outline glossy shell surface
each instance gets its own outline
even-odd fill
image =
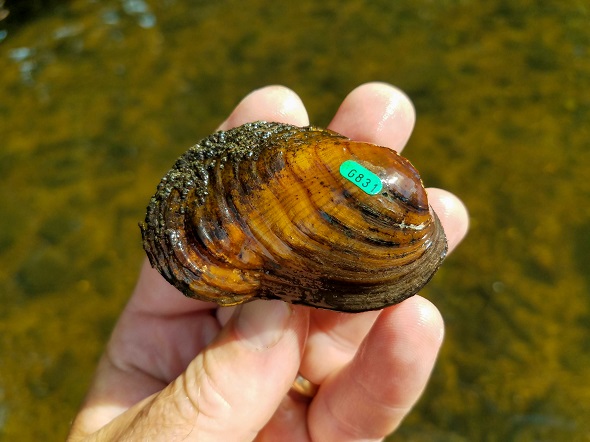
[[[187,296],[228,306],[259,298],[275,299],[322,308],[350,312],[379,309],[400,302],[418,292],[436,272],[447,251],[446,239],[438,218],[429,206],[426,193],[417,171],[407,160],[388,148],[350,140],[334,132],[316,127],[299,127],[278,123],[256,122],[210,135],[184,153],[162,180],[148,206],[145,222],[140,224],[144,248],[152,265],[172,284]]]

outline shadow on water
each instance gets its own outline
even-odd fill
[[[137,225],[158,180],[185,148],[212,131],[247,92],[267,84],[285,84],[301,95],[315,124],[326,125],[346,93],[365,81],[382,80],[401,86],[417,105],[418,121],[406,154],[421,172],[426,185],[447,188],[460,196],[470,209],[472,230],[466,242],[450,257],[424,293],[440,307],[447,325],[446,341],[431,383],[421,401],[392,440],[435,441],[583,441],[590,433],[590,309],[588,265],[590,258],[590,150],[590,44],[589,9],[583,2],[497,1],[483,4],[471,1],[339,1],[283,3],[256,0],[245,6],[236,0],[205,2],[127,0],[3,2],[10,15],[0,22],[0,181],[0,438],[10,440],[62,439],[88,386],[97,358],[132,287],[143,255]]]

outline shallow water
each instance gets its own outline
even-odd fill
[[[0,22],[0,324],[0,438],[7,440],[62,440],[89,383],[98,356],[116,318],[131,291],[143,256],[137,224],[160,177],[185,148],[213,130],[247,92],[266,84],[285,84],[301,95],[315,124],[326,125],[347,92],[365,81],[383,80],[403,87],[417,106],[418,124],[405,153],[418,168],[428,186],[445,187],[459,195],[471,210],[471,233],[445,264],[424,293],[440,307],[447,324],[446,340],[433,379],[419,405],[391,440],[434,441],[590,441],[590,181],[590,7],[586,2],[478,1],[299,1],[297,5],[259,0],[209,2],[120,0],[54,2]]]

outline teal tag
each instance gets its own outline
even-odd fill
[[[347,160],[340,165],[340,174],[345,178],[368,194],[374,195],[380,192],[383,186],[379,177],[375,174],[363,166],[352,160]]]

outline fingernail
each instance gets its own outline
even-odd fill
[[[236,331],[240,337],[244,338],[248,342],[259,350],[267,349],[273,346],[282,338],[287,324],[290,318],[292,311],[289,305],[281,301],[269,301],[259,300],[242,305],[237,312],[236,326]]]

